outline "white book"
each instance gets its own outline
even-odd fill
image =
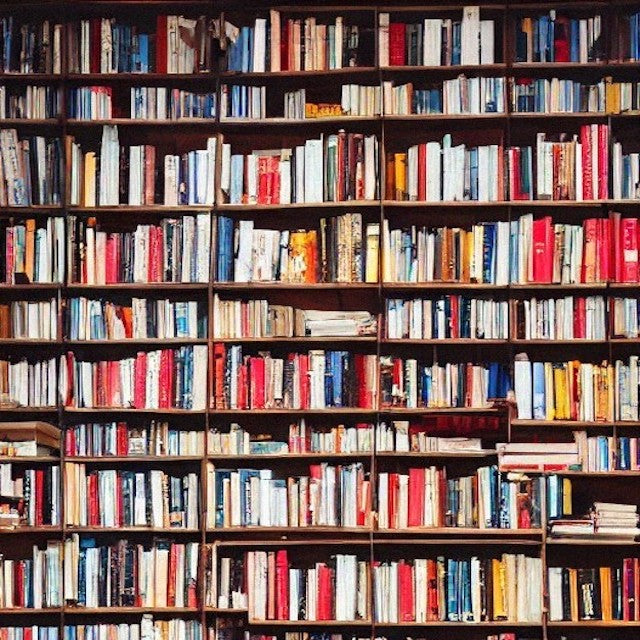
[[[262,18],[258,18],[255,20],[253,44],[253,49],[252,72],[265,72],[266,48],[266,19]]]
[[[477,6],[466,6],[463,10],[461,29],[461,65],[476,65],[480,64],[480,8]]]

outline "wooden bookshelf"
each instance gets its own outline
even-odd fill
[[[305,464],[362,462],[374,483],[381,468],[405,469],[411,465],[482,466],[496,463],[495,441],[570,437],[572,430],[612,434],[638,431],[640,421],[518,420],[511,403],[478,407],[334,407],[323,409],[213,409],[213,343],[240,344],[248,350],[306,351],[325,347],[384,355],[398,350],[446,360],[446,353],[465,359],[512,361],[518,351],[544,351],[546,359],[566,360],[581,347],[613,361],[615,352],[634,349],[639,339],[607,336],[602,340],[528,340],[518,336],[512,314],[506,339],[386,339],[383,306],[389,297],[438,297],[449,292],[508,301],[512,312],[516,301],[537,296],[591,295],[640,297],[640,283],[512,283],[505,285],[455,281],[350,283],[214,282],[200,283],[173,282],[94,284],[71,283],[0,284],[0,302],[54,297],[59,302],[58,335],[52,340],[0,338],[3,357],[34,357],[46,351],[59,358],[68,351],[128,355],[155,348],[208,345],[207,409],[198,410],[119,407],[29,407],[0,405],[2,420],[49,420],[65,428],[84,422],[128,421],[133,425],[157,419],[204,432],[202,454],[174,456],[66,456],[0,457],[0,462],[19,466],[75,463],[104,468],[193,468],[200,475],[199,529],[132,527],[0,527],[0,555],[17,544],[67,539],[72,533],[109,540],[130,535],[137,541],[191,537],[221,549],[282,548],[313,554],[314,545],[361,551],[374,559],[378,551],[402,547],[406,557],[438,552],[440,547],[456,549],[463,555],[506,550],[539,555],[543,564],[543,592],[548,595],[546,570],[553,555],[588,553],[606,563],[610,549],[640,544],[612,539],[550,538],[544,528],[510,530],[447,527],[382,529],[375,524],[359,527],[209,527],[205,515],[211,506],[205,483],[208,463],[225,468],[270,466],[284,475]],[[384,196],[385,153],[395,142],[453,130],[462,137],[475,130],[487,144],[496,141],[485,130],[500,130],[505,147],[526,136],[533,146],[537,130],[572,131],[586,123],[608,124],[613,135],[639,126],[640,112],[519,113],[507,99],[504,113],[332,116],[294,120],[271,114],[264,119],[223,117],[168,120],[127,118],[129,87],[157,86],[215,93],[219,104],[224,84],[265,85],[276,93],[304,87],[326,92],[329,102],[340,84],[382,85],[384,81],[438,83],[460,75],[513,78],[570,78],[596,83],[604,76],[636,82],[640,63],[623,60],[609,40],[601,63],[524,63],[515,61],[515,18],[557,8],[541,0],[488,2],[479,5],[497,20],[496,63],[488,65],[351,67],[323,71],[227,72],[222,64],[202,73],[71,73],[64,59],[62,73],[0,73],[0,84],[12,90],[36,83],[60,90],[62,114],[51,118],[5,118],[0,127],[46,136],[80,136],[97,143],[103,125],[117,126],[127,143],[137,137],[173,150],[184,140],[203,140],[213,135],[252,137],[257,148],[288,146],[292,140],[339,130],[376,132],[382,142],[377,174],[381,177],[381,196],[373,200],[282,204],[228,204],[218,196],[212,205],[147,205],[71,206],[68,189],[61,204],[0,208],[0,219],[97,218],[111,229],[202,213],[300,228],[314,224],[317,218],[358,211],[372,221],[399,225],[410,219],[431,227],[449,223],[448,219],[513,221],[526,212],[579,221],[617,211],[637,216],[640,200],[601,199],[582,201],[523,200],[435,202],[389,200]],[[370,619],[350,621],[253,620],[244,609],[209,607],[204,604],[204,570],[199,571],[198,606],[157,608],[115,607],[0,608],[5,627],[36,616],[62,627],[84,619],[108,623],[137,619],[144,613],[201,620],[204,630],[219,618],[244,619],[247,629],[265,633],[267,627],[280,637],[287,631],[331,632],[342,629],[349,633],[400,640],[418,633],[431,640],[447,635],[480,639],[489,634],[514,631],[537,640],[586,640],[609,629],[635,634],[639,621],[606,621],[550,622],[546,609],[540,622],[487,621],[470,623],[446,621],[383,623]],[[432,420],[445,416],[501,419],[501,433],[477,451],[372,451],[228,455],[208,452],[210,430],[238,422],[259,433],[281,431],[300,418],[329,424]],[[65,25],[80,16],[126,16],[154,22],[156,14],[173,13],[244,16],[247,23],[276,6],[286,14],[335,16],[360,12],[374,26],[380,11],[424,17],[458,14],[468,2],[453,0],[346,5],[300,2],[292,5],[260,0],[242,6],[227,0],[28,0],[4,3],[0,16],[35,11],[37,15],[55,16]],[[199,300],[208,310],[207,334],[201,338],[73,340],[66,337],[64,302],[78,296],[106,299],[148,296]],[[378,316],[376,336],[215,338],[212,301],[217,293],[226,299],[269,299],[304,308],[366,308]],[[88,120],[68,117],[69,89],[94,85],[113,87],[117,114],[108,119]],[[632,0],[589,2],[564,0],[557,12],[601,13],[612,34],[620,27],[622,14],[638,7]],[[612,482],[637,481],[640,471],[559,471],[554,473],[597,488]]]

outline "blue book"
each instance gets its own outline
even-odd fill
[[[470,176],[470,200],[478,200],[478,147],[474,147],[469,150]]]
[[[461,589],[461,615],[460,619],[464,621],[469,621],[473,620],[472,604],[471,599],[471,586],[470,560],[460,561],[461,573],[460,587]]]
[[[509,266],[510,266],[510,282],[515,283],[518,281],[518,258],[519,236],[518,237],[519,229],[519,224],[517,220],[512,220],[510,223],[510,246],[509,250],[511,258]]]
[[[483,281],[486,283],[493,283],[495,280],[494,276],[495,272],[495,238],[496,228],[494,223],[484,223],[483,244]]]
[[[333,397],[333,401],[332,406],[339,407],[343,407],[342,386],[343,359],[348,357],[348,353],[340,351],[331,352],[332,358]]]
[[[579,21],[576,19],[570,19],[570,32],[569,36],[570,38],[569,42],[570,48],[570,62],[579,62],[579,50],[580,46],[579,29]]]
[[[138,70],[143,73],[149,73],[149,34],[138,34],[139,59],[138,64],[139,68]]]
[[[560,517],[561,513],[558,509],[558,500],[559,490],[558,475],[550,475],[547,480],[547,510],[549,519],[555,519]]]
[[[452,50],[452,58],[451,65],[457,65],[461,64],[461,22],[454,22],[452,29],[452,39],[453,43]]]
[[[544,366],[544,362],[533,362],[532,372],[533,370],[533,419],[540,420],[546,419],[545,379]]]
[[[241,72],[248,72],[252,71],[251,58],[251,28],[247,26],[243,26],[241,29],[242,44],[241,61]]]
[[[446,586],[447,596],[447,619],[450,621],[458,621],[457,592],[456,585],[457,565],[457,561],[452,559],[447,559],[447,568],[446,572],[447,582]]]
[[[243,154],[233,154],[231,157],[231,164],[230,168],[231,172],[231,182],[229,198],[231,204],[242,204],[243,186],[244,158]]]

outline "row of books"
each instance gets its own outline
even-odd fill
[[[23,88],[0,85],[0,119],[50,119],[57,118],[62,112],[60,92],[55,87],[40,85],[29,85]]]
[[[30,339],[55,340],[58,336],[58,328],[57,324],[58,314],[58,301],[54,298],[35,301],[26,300],[14,301],[10,303],[0,304],[0,339]]]
[[[311,350],[306,353],[290,353],[283,357],[272,356],[270,352],[264,350],[256,355],[244,355],[242,346],[215,343],[213,356],[214,378],[214,407],[220,409],[271,409],[275,408],[306,409],[322,409],[332,407],[351,407],[372,408],[377,404],[377,369],[375,356],[336,350]]]
[[[56,406],[57,398],[56,357],[35,362],[29,362],[24,358],[16,361],[0,360],[0,397],[4,406],[52,407]]]
[[[451,408],[464,407],[471,408],[490,407],[493,400],[506,398],[508,391],[512,388],[508,369],[501,363],[493,362],[486,364],[463,363],[429,364],[416,359],[387,356],[380,356],[380,403],[382,407],[430,408],[447,407]]]
[[[60,467],[55,465],[34,469],[19,467],[10,463],[1,463],[0,468],[0,528],[26,526],[32,527],[57,526],[61,525],[60,478]]]
[[[469,437],[475,433],[490,433],[499,431],[499,418],[494,416],[443,415],[416,422],[411,422],[407,420],[396,420],[388,422],[380,421],[375,428],[375,442],[376,452],[420,453],[439,452],[455,453],[460,452],[483,452],[481,437]]]
[[[266,118],[266,109],[267,103],[266,86],[244,85],[232,84],[234,85],[221,84],[220,107],[220,118],[239,118],[262,119]],[[285,95],[285,117],[295,117],[287,115],[287,100]],[[213,103],[214,111],[213,117],[215,117],[215,103]]]
[[[580,133],[569,136],[561,133],[558,141],[549,140],[544,132],[536,135],[534,182],[534,152],[530,146],[504,148],[500,143],[469,148],[465,143],[454,145],[451,134],[445,134],[441,142],[434,141],[413,145],[406,151],[387,153],[385,196],[390,200],[435,202],[440,201],[564,200],[580,201],[609,198],[609,125],[592,124],[580,126]],[[628,192],[631,168],[624,172],[624,162],[635,162],[623,155],[621,146],[617,143],[613,155],[619,157],[620,170],[613,174],[613,193],[620,191],[619,197]],[[624,197],[634,198],[635,188],[632,184],[632,194]]]
[[[608,436],[603,435],[589,436],[583,430],[574,434],[582,467],[585,471],[594,472],[625,471],[635,471],[640,469],[639,445],[638,438],[624,435]]]
[[[605,341],[607,334],[606,312],[608,306],[603,296],[565,296],[561,298],[518,300],[516,306],[517,335],[519,339],[530,340],[570,340],[579,339]],[[615,319],[620,307],[618,301],[623,299],[610,299],[613,304],[612,312],[613,336],[619,335],[615,328],[620,322],[620,318]]]
[[[510,222],[489,222],[474,224],[468,228],[448,227],[433,228],[412,226],[392,229],[388,220],[383,221],[381,239],[382,282],[472,282],[498,285],[537,283],[560,283],[564,284],[637,281],[640,272],[634,247],[637,247],[637,220],[612,213],[609,218],[587,218],[581,224],[555,223],[550,215],[534,219],[533,214],[525,214]]]
[[[269,19],[257,17],[252,26],[247,25],[237,26],[227,21],[220,27],[222,49],[226,51],[226,67],[228,71],[259,73],[264,72],[329,70],[355,66],[374,66],[374,29],[351,24],[341,16],[336,16],[327,24],[322,23],[323,18],[309,17],[303,19],[283,18],[278,10],[270,10]]]
[[[137,471],[106,469],[88,470],[85,463],[65,462],[64,469],[65,522],[67,526],[116,528],[127,527],[149,527],[155,529],[172,528],[197,529],[199,525],[200,498],[199,491],[199,477],[193,472],[183,476],[169,475],[160,470]]]
[[[507,301],[490,300],[450,294],[428,299],[386,299],[385,304],[385,334],[387,339],[458,339],[462,338],[477,339],[506,340],[509,336],[509,305]]]
[[[142,544],[122,539],[110,545],[98,544],[95,539],[73,534],[58,546],[64,545],[64,589],[58,587],[58,597],[69,603],[85,608],[108,607],[146,607],[150,608],[183,607],[196,607],[198,602],[197,585],[200,546],[198,542],[179,543],[158,539],[149,544]]]
[[[550,602],[549,617],[550,621],[614,620],[635,621],[640,620],[640,612],[637,602],[637,587],[640,570],[638,558],[624,558],[620,561],[604,566],[574,568],[562,566],[552,566],[548,568],[548,585]]]
[[[0,129],[0,206],[58,205],[62,203],[65,170],[62,144],[60,138],[47,138],[43,136],[29,136],[19,139],[16,129]]]
[[[211,242],[211,217],[208,213],[163,219],[157,224],[140,224],[132,231],[113,232],[101,231],[97,219],[78,216],[67,216],[67,232],[69,281],[84,284],[109,284],[121,282],[200,282],[205,283],[209,281],[209,261]]]
[[[2,37],[0,41],[0,64],[3,73],[41,74],[58,74],[62,72],[62,50],[64,35],[64,25],[46,19],[39,22],[33,22],[16,19],[11,15],[4,15],[0,22]]]
[[[275,477],[273,469],[219,469],[209,465],[207,476],[207,499],[211,506],[207,511],[208,525],[215,528],[246,527],[351,527],[371,525],[372,489],[368,473],[360,461],[352,464],[336,465],[325,463],[309,465],[308,474],[282,477]]]
[[[211,21],[207,17],[190,18],[180,15],[157,15],[155,30],[146,30],[134,24],[107,17],[101,18],[82,19],[67,25],[67,60],[69,73],[162,73],[189,74],[210,71],[213,59],[213,42]]]
[[[428,467],[410,467],[407,473],[378,471],[377,476],[377,496],[378,528],[383,529],[406,529],[414,527],[445,527],[491,529],[532,529],[541,528],[544,490],[542,478],[511,478],[506,474],[500,474],[496,465],[477,468],[475,474],[454,478],[449,477],[446,468]]]
[[[220,282],[276,281],[302,283],[331,282],[378,282],[379,223],[364,223],[360,213],[347,213],[339,216],[320,219],[316,229],[291,231],[287,230],[256,228],[254,220],[239,220],[229,217],[219,216],[214,219],[215,239],[214,249],[215,279]]]
[[[175,339],[186,338],[201,339],[207,337],[207,313],[203,304],[196,301],[186,301],[162,299],[131,298],[131,305],[114,303],[106,299],[69,298],[66,304],[65,327],[66,336],[72,340],[112,340],[135,339]]]
[[[460,20],[436,18],[427,18],[419,22],[403,22],[392,20],[389,13],[381,12],[378,17],[378,53],[380,67],[397,66],[436,66],[494,64],[495,60],[495,21],[491,19],[481,19],[479,6],[465,6]]]
[[[640,102],[640,86],[634,82],[614,82],[611,77],[605,77],[596,83],[591,83],[554,77],[550,79],[544,78],[522,78],[514,79],[511,86],[510,108],[513,113],[619,113],[638,110]]]
[[[548,14],[532,17],[527,16],[520,18],[516,33],[516,47],[515,58],[516,62],[525,62],[560,63],[565,62],[584,63],[600,61],[604,54],[604,37],[602,16],[598,14],[582,18],[572,18],[557,13],[553,8]]]
[[[273,204],[310,203],[327,201],[372,200],[378,198],[378,136],[341,131],[336,134],[323,134],[318,138],[308,139],[292,148],[256,150],[249,153],[233,153],[231,143],[222,142],[222,150],[220,186],[224,202],[232,204]]]
[[[86,423],[69,425],[65,430],[63,447],[67,458],[83,457],[130,456],[198,456],[204,454],[204,432],[195,430],[172,427],[165,421],[151,420],[148,425],[133,427],[126,422]]]
[[[373,596],[375,622],[387,623],[426,622],[438,621],[461,622],[478,622],[496,620],[506,620],[514,622],[539,622],[542,612],[542,567],[540,559],[522,554],[505,554],[497,558],[486,558],[454,559],[441,556],[427,559],[396,560],[381,562],[373,567]]]
[[[352,621],[368,619],[371,613],[376,622],[424,622],[431,621],[474,622],[497,620],[508,620],[514,622],[540,622],[542,610],[542,567],[540,559],[519,554],[506,554],[492,558],[451,559],[441,556],[425,559],[379,561],[371,567],[356,555],[336,554],[331,561],[299,568],[289,560],[288,550],[248,551],[240,558],[222,557],[218,559],[219,571],[216,603],[219,608],[248,608],[249,620],[325,620]],[[369,581],[372,586],[373,611],[369,611],[367,588]]]
[[[60,372],[60,396],[64,406],[80,408],[85,407],[114,407],[146,409],[178,408],[197,411],[206,409],[206,380],[208,353],[207,345],[195,345],[176,348],[139,352],[133,357],[96,361],[81,360],[71,352],[61,357]]]
[[[215,427],[209,430],[207,443],[209,455],[222,456],[245,455],[281,455],[303,453],[342,453],[373,452],[374,426],[369,423],[358,423],[352,426],[342,424],[328,427],[318,427],[307,424],[306,419],[302,418],[297,422],[289,425],[287,440],[275,440],[271,434],[253,434],[236,423],[231,423],[227,431]]]
[[[70,170],[69,204],[73,206],[116,206],[120,204],[137,205],[163,204],[168,205],[212,205],[214,201],[215,166],[217,141],[215,137],[208,138],[205,149],[192,150],[182,154],[170,154],[160,157],[154,146],[146,144],[123,147],[119,144],[118,127],[113,125],[104,125],[102,132],[102,138],[99,152],[89,151],[83,152],[82,145],[72,137],[68,138]]]
[[[101,623],[65,625],[63,631],[62,640],[108,640],[113,637],[119,640],[150,640],[154,638],[158,640],[203,640],[203,633],[201,624],[198,620],[178,618],[160,619],[154,620],[152,614],[143,614],[139,622]],[[56,632],[45,635],[35,635],[31,638],[18,636],[5,638],[0,635],[1,640],[57,640],[58,629],[49,627]]]
[[[639,419],[637,395],[638,391],[638,356],[631,356],[626,360],[617,360],[613,363],[605,361],[597,364],[575,360],[567,362],[531,362],[525,354],[517,354],[514,364],[514,386],[519,419],[553,420],[612,421],[635,421]]]
[[[331,335],[350,336],[375,336],[377,332],[377,318],[368,311],[327,311],[295,308],[287,305],[271,304],[267,299],[231,300],[222,300],[216,292],[213,299],[213,337],[218,339],[262,337],[325,336]]]

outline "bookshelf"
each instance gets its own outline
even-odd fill
[[[380,357],[418,357],[421,364],[465,361],[502,363],[512,367],[516,353],[527,352],[532,361],[613,360],[634,354],[637,338],[612,336],[607,309],[603,338],[527,338],[518,334],[518,304],[524,300],[565,297],[638,298],[640,284],[614,281],[547,283],[533,282],[389,281],[382,278],[382,259],[377,266],[377,282],[219,282],[213,250],[204,281],[87,283],[67,277],[60,282],[0,283],[0,302],[56,300],[56,335],[50,338],[0,337],[0,360],[59,358],[72,351],[80,361],[121,361],[142,352],[195,346],[206,347],[205,404],[198,408],[134,408],[126,406],[72,406],[59,400],[48,406],[0,406],[1,420],[45,420],[58,424],[66,434],[75,424],[125,422],[135,428],[161,419],[177,430],[195,430],[202,435],[201,452],[176,455],[67,455],[42,456],[0,459],[19,468],[60,466],[63,485],[65,464],[85,464],[89,473],[104,470],[198,474],[198,527],[93,526],[68,524],[64,485],[60,525],[0,528],[0,555],[17,559],[31,558],[33,545],[68,541],[74,533],[109,546],[124,538],[142,546],[167,538],[178,544],[199,543],[196,600],[194,606],[77,606],[66,600],[50,608],[0,607],[3,627],[36,623],[57,628],[62,639],[65,625],[137,622],[143,614],[201,622],[201,635],[187,636],[192,640],[235,640],[238,630],[290,640],[284,633],[304,631],[401,640],[414,635],[434,640],[446,633],[477,639],[504,632],[539,640],[633,637],[639,620],[550,620],[546,569],[569,557],[576,565],[588,558],[602,562],[634,555],[632,541],[551,538],[545,526],[517,529],[418,526],[381,529],[377,522],[378,476],[385,472],[405,472],[414,465],[446,467],[457,477],[498,461],[495,442],[566,441],[574,430],[614,437],[636,434],[640,420],[548,420],[519,418],[513,399],[472,407],[384,406],[379,397],[370,406],[313,408],[232,408],[215,406],[214,345],[242,345],[244,355],[256,356],[267,349],[278,357],[320,349],[351,352],[376,358],[378,380]],[[624,18],[638,8],[632,0],[541,2],[481,2],[480,15],[495,22],[495,52],[492,64],[380,65],[377,29],[381,14],[389,13],[393,22],[459,17],[465,3],[451,0],[348,5],[297,2],[294,6],[257,0],[244,6],[213,0],[32,0],[2,3],[0,18],[13,15],[16,22],[48,20],[61,25],[60,73],[22,73],[13,68],[0,74],[0,86],[17,96],[29,86],[48,87],[59,94],[59,111],[44,118],[0,118],[1,129],[16,129],[19,136],[73,137],[84,151],[98,151],[103,127],[118,127],[120,145],[156,145],[159,154],[179,154],[202,148],[216,135],[215,175],[218,182],[222,172],[222,140],[243,155],[257,148],[291,148],[308,138],[345,132],[377,136],[376,197],[333,202],[231,203],[217,184],[211,204],[154,204],[70,205],[72,165],[68,147],[62,149],[66,177],[61,202],[0,207],[0,220],[8,225],[34,218],[38,225],[62,216],[66,235],[73,221],[95,219],[106,232],[133,232],[137,225],[160,225],[164,219],[181,220],[203,214],[212,221],[221,216],[254,222],[256,228],[287,230],[316,227],[319,220],[356,212],[362,215],[362,223],[406,227],[468,226],[484,222],[516,222],[523,214],[551,215],[554,223],[579,225],[588,218],[606,218],[613,210],[625,216],[638,216],[640,199],[614,198],[567,200],[422,201],[394,199],[386,189],[387,154],[404,152],[411,144],[439,141],[447,134],[468,145],[536,146],[536,132],[578,134],[583,124],[607,125],[609,159],[615,142],[622,141],[624,153],[635,152],[632,139],[640,117],[640,104],[623,112],[518,112],[508,97],[499,113],[380,113],[296,119],[283,117],[283,94],[304,89],[309,102],[340,103],[343,83],[378,87],[414,83],[417,89],[465,78],[504,78],[507,93],[522,79],[558,79],[594,83],[611,76],[613,82],[636,82],[640,63],[628,59],[615,35],[627,28]],[[505,553],[540,558],[544,601],[541,620],[376,622],[371,579],[366,590],[367,611],[360,620],[263,620],[251,618],[248,608],[207,605],[207,555],[239,554],[252,550],[285,550],[305,568],[321,549],[323,559],[344,552],[372,561],[446,556],[491,558]],[[226,20],[249,27],[273,7],[287,17],[319,16],[326,23],[341,15],[367,32],[373,48],[362,66],[320,70],[228,71],[218,49],[198,73],[80,73],[70,67],[70,34],[78,20],[109,16],[153,31],[158,15],[173,14]],[[372,507],[366,523],[358,526],[211,526],[206,515],[213,507],[207,486],[208,469],[270,468],[278,479],[309,473],[309,465],[360,465],[371,481]],[[496,431],[483,431],[482,449],[470,451],[318,451],[230,455],[210,450],[213,429],[226,433],[233,422],[250,432],[286,440],[287,426],[302,419],[322,429],[341,424],[495,418]],[[70,338],[66,322],[71,299],[82,297],[129,305],[133,297],[195,302],[207,313],[200,337]],[[376,334],[361,336],[218,337],[214,319],[214,297],[226,300],[263,300],[300,309],[367,310],[378,319]],[[507,303],[508,334],[500,338],[446,337],[386,337],[385,306],[388,300],[437,299],[448,294]],[[602,59],[588,62],[520,62],[515,58],[517,21],[551,11],[580,18],[602,15]],[[130,118],[130,91],[141,86],[213,94],[219,106],[226,87],[266,87],[265,118],[224,116],[167,118]],[[634,489],[639,470],[590,471],[558,470],[538,473],[571,478],[582,497],[591,492],[611,501]],[[112,118],[86,119],[70,116],[71,91],[98,86],[112,90]]]

